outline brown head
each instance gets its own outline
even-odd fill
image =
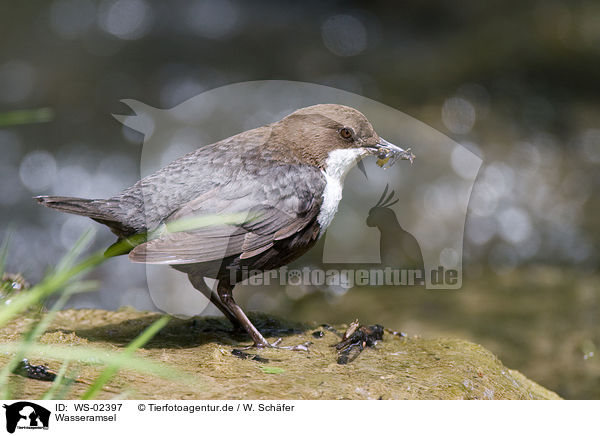
[[[351,155],[356,154],[356,160],[369,154],[377,154],[384,147],[395,146],[380,138],[367,118],[359,111],[350,107],[336,104],[320,104],[299,109],[281,120],[271,125],[272,131],[269,143],[274,146],[288,158],[303,163],[313,165],[325,170],[327,169],[327,160],[335,150],[349,150]],[[397,146],[397,150],[404,151]]]

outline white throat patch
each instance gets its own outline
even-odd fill
[[[368,154],[367,150],[360,148],[353,148],[351,149],[337,149],[330,152],[325,164],[326,169],[323,173],[326,179],[326,184],[323,196],[323,202],[317,220],[320,226],[320,235],[322,235],[330,224],[338,208],[339,203],[342,198],[343,183],[346,175],[351,168],[359,161]]]

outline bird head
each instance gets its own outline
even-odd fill
[[[347,106],[335,104],[320,104],[300,109],[272,125],[273,135],[277,137],[276,143],[285,145],[300,161],[317,166],[329,173],[345,172],[364,157],[370,155],[377,155],[381,166],[389,160],[390,164],[399,159],[413,160],[414,156],[411,152],[395,145],[380,137],[366,117],[356,109]]]

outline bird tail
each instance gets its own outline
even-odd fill
[[[62,211],[68,213],[85,216],[92,218],[103,219],[114,219],[116,218],[105,210],[106,204],[106,200],[85,199],[81,198],[56,196],[38,196],[33,198],[44,206]]]
[[[115,211],[115,207],[110,200],[98,199],[88,199],[72,197],[52,196],[38,196],[33,198],[44,206],[68,213],[88,217],[108,226],[112,231],[120,237],[122,237],[133,232],[131,228],[122,222],[122,220]]]

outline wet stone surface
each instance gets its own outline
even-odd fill
[[[497,357],[480,345],[457,339],[404,337],[380,326],[300,324],[282,320],[263,314],[252,314],[251,319],[271,343],[281,337],[281,346],[289,346],[312,342],[307,351],[246,348],[252,343],[245,335],[233,332],[224,318],[196,318],[192,320],[173,320],[136,355],[168,365],[182,375],[175,379],[167,379],[123,369],[111,381],[98,398],[160,399],[558,399],[557,395],[528,379],[519,372],[506,368]],[[48,330],[40,339],[41,343],[84,347],[89,346],[114,351],[120,351],[145,328],[158,318],[159,314],[125,309],[118,311],[81,309],[60,311]],[[89,361],[71,361],[68,374],[83,382],[72,385],[67,398],[78,398],[104,367]],[[50,382],[11,374],[11,382],[18,384],[21,398],[39,398],[50,387]],[[0,331],[0,342],[18,341],[32,319],[22,316]],[[43,364],[48,372],[57,372],[62,362],[45,357],[26,356],[37,365]],[[9,355],[0,355],[0,366],[8,362]],[[347,362],[337,363],[348,349]]]

